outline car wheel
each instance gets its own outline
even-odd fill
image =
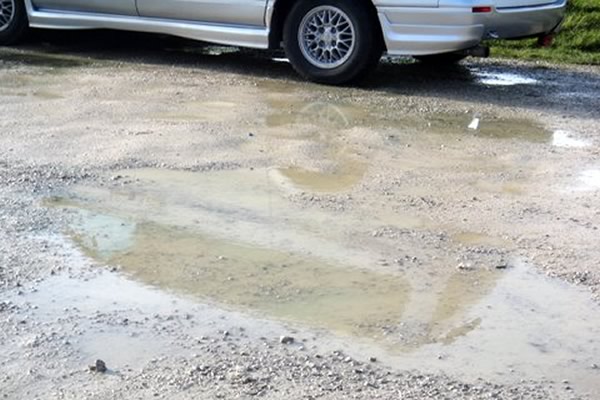
[[[442,64],[455,64],[459,62],[467,57],[467,55],[462,53],[444,53],[442,54],[437,54],[421,56],[414,56],[414,58],[423,63],[439,65]]]
[[[343,84],[361,79],[371,71],[378,63],[383,51],[376,18],[373,17],[365,2],[349,0],[309,0],[296,3],[287,17],[284,28],[284,46],[288,58],[297,72],[304,77],[315,82],[327,84]]]
[[[28,25],[27,14],[23,0],[0,0],[0,45],[9,45],[15,43],[23,37],[28,29],[29,23]]]

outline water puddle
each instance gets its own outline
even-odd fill
[[[368,118],[368,111],[348,104],[342,104],[331,102],[301,102],[296,96],[283,101],[280,99],[270,99],[268,103],[272,111],[266,118],[265,122],[267,127],[272,128],[300,125],[316,126],[320,128],[338,129],[338,130],[351,128],[361,124],[365,126],[375,122],[376,118]]]
[[[510,139],[514,138],[531,142],[550,142],[553,134],[536,121],[522,118],[504,118],[491,115],[477,115],[477,127],[471,128],[474,116],[466,114],[413,114],[399,113],[389,114],[373,109],[362,108],[349,104],[334,102],[312,101],[305,101],[294,95],[276,92],[278,96],[266,99],[271,111],[265,119],[265,125],[269,128],[311,127],[316,130],[320,131],[324,129],[345,130],[353,128],[371,128],[391,129],[408,132],[421,132],[429,134],[448,136],[459,136],[472,135],[476,137],[495,139]],[[273,93],[272,85],[268,85],[268,90]]]
[[[256,86],[241,87],[234,90],[223,90],[217,95],[207,99],[197,95],[180,96],[175,100],[166,98],[161,102],[159,98],[154,106],[148,106],[145,117],[172,123],[193,123],[240,122],[256,133],[264,133],[273,137],[291,136],[299,140],[316,132],[322,135],[337,136],[341,133],[362,130],[371,133],[380,130],[376,134],[396,137],[399,143],[404,144],[403,136],[419,134],[421,138],[427,137],[442,144],[448,140],[463,138],[517,139],[532,142],[552,142],[554,135],[537,122],[523,118],[504,118],[489,114],[467,113],[434,113],[390,111],[390,107],[360,106],[350,101],[342,101],[339,93],[315,90],[309,94],[299,93],[299,88],[285,82],[269,80],[257,82]],[[36,98],[48,100],[60,99],[61,91],[48,90],[47,86],[57,77],[43,67],[36,71],[4,76],[0,83],[1,88],[18,88],[20,92],[35,93]],[[23,63],[28,65],[63,69],[87,65],[91,62],[85,58],[39,53],[27,53],[1,50],[0,58],[6,62]],[[239,51],[236,47],[194,47],[198,51],[226,54]],[[159,84],[148,88],[159,96],[164,96],[163,86]],[[475,129],[470,129],[475,115],[479,121]],[[294,169],[302,166],[292,164],[280,167]],[[366,132],[360,136],[368,137]]]
[[[591,169],[582,172],[578,179],[579,186],[578,184],[577,189],[585,191],[591,191],[600,190],[600,169]]]
[[[3,49],[0,52],[0,61],[11,64],[57,69],[72,68],[87,66],[93,63],[89,60],[84,58],[72,56],[65,56],[39,52],[18,51]]]
[[[125,323],[126,317],[112,319],[109,324],[104,324],[100,330],[97,326],[98,322],[93,321],[93,315],[105,320],[108,314],[134,310],[147,310],[154,315],[172,315],[175,308],[183,305],[172,297],[158,290],[138,284],[109,273],[104,273],[85,280],[73,278],[63,275],[57,275],[42,284],[37,291],[27,296],[26,301],[37,306],[37,314],[44,320],[53,320],[64,318],[66,310],[76,310],[79,314],[92,318],[91,324],[87,330],[80,329],[88,324],[84,322],[77,329],[77,334],[69,340],[70,344],[77,349],[77,355],[81,361],[74,367],[78,368],[98,358],[102,358],[108,361],[111,369],[121,369],[143,365],[158,357],[176,354],[177,348],[168,345],[152,334],[137,328],[133,318],[130,324]],[[203,310],[204,315],[210,315]]]
[[[548,142],[551,137],[551,133],[540,124],[532,120],[517,118],[501,118],[493,116],[481,116],[471,117],[467,115],[440,115],[442,116],[432,116],[429,122],[432,132],[440,134],[462,134],[466,133],[480,137],[495,139],[510,139],[514,138],[531,142]]]
[[[553,137],[552,144],[557,147],[572,148],[580,148],[589,147],[590,143],[587,141],[573,137],[573,135],[569,132],[561,130],[554,131]]]
[[[496,182],[488,180],[478,180],[474,182],[473,186],[477,189],[481,191],[490,193],[503,194],[513,196],[518,196],[527,193],[527,182],[510,181],[506,181]]]
[[[120,172],[129,184],[111,189],[77,187],[69,197],[47,199],[48,206],[65,208],[74,216],[68,234],[84,253],[102,264],[119,266],[126,276],[150,286],[263,318],[286,321],[341,336],[394,365],[465,376],[505,380],[533,379],[570,380],[584,390],[600,393],[600,372],[592,368],[600,356],[600,326],[597,322],[600,311],[587,294],[533,272],[529,267],[515,260],[508,269],[487,268],[457,269],[448,257],[429,261],[417,268],[398,268],[379,262],[383,249],[376,246],[362,246],[351,240],[357,229],[380,225],[385,216],[372,215],[369,219],[348,212],[343,218],[332,212],[297,209],[285,199],[285,192],[269,170],[237,171],[197,174],[172,171],[134,170]],[[452,237],[453,241],[466,245],[507,247],[505,240],[474,232],[461,232]]]
[[[452,236],[452,239],[464,245],[469,246],[488,246],[498,248],[509,248],[513,247],[510,241],[506,240],[502,238],[490,236],[485,234],[474,232],[462,232],[456,234]]]
[[[177,106],[176,110],[164,112],[156,115],[155,116],[160,119],[181,121],[204,122],[215,122],[231,120],[236,117],[238,104],[236,102],[221,100],[219,101],[200,101]]]
[[[526,85],[530,85],[537,84],[538,80],[524,75],[513,73],[491,72],[483,72],[476,69],[472,70],[472,72],[477,78],[478,82],[485,85],[494,86],[505,86]]]
[[[33,91],[32,95],[37,98],[45,100],[56,100],[64,98],[65,97],[61,94],[53,91],[47,90],[38,90],[34,92]]]
[[[291,191],[298,190],[308,190],[312,192],[326,192],[328,193],[344,191],[352,188],[361,182],[368,168],[367,164],[350,160],[343,160],[343,161],[326,170],[309,170],[304,168],[296,167],[281,168],[277,170],[283,185],[287,186]]]
[[[286,197],[290,195],[278,169],[265,169],[222,171],[202,174],[190,172],[146,169],[121,171],[117,174],[131,184],[109,190],[92,187],[80,187],[72,193],[98,212],[109,210],[112,215],[116,207],[123,212],[121,219],[135,218],[151,221],[158,225],[172,225],[198,229],[211,237],[228,239],[261,247],[312,254],[335,263],[341,261],[359,266],[376,264],[367,252],[359,248],[350,251],[343,244],[363,216],[359,214],[340,219],[335,213],[319,210],[294,208]],[[398,229],[414,227],[414,218],[397,213],[379,214],[373,211],[368,222],[362,224],[364,229],[372,230],[380,226],[393,222]],[[111,220],[103,218],[97,222],[91,217],[92,226],[104,230],[104,225],[115,226],[122,233],[128,225],[124,222],[111,224]],[[123,238],[114,233],[106,232],[106,240],[113,238],[118,242],[128,244]],[[61,199],[52,204],[69,206],[71,200]],[[328,226],[327,232],[323,232],[322,226]],[[403,225],[402,221],[407,221],[408,226]],[[103,239],[97,238],[101,245]]]

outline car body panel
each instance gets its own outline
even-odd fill
[[[135,0],[33,0],[33,6],[37,9],[43,10],[44,9],[49,10],[81,12],[90,12],[123,15],[137,15]]]
[[[56,29],[113,29],[167,34],[181,37],[227,45],[241,46],[260,49],[268,49],[268,30],[263,27],[242,27],[233,25],[202,23],[186,21],[168,20],[156,18],[147,18],[135,16],[112,15],[96,13],[66,12],[35,9],[31,0],[25,0],[29,18],[30,26],[37,28]]]
[[[373,0],[374,5],[378,8],[383,7],[438,7],[439,3],[439,0]]]
[[[448,53],[467,49],[475,46],[485,39],[506,39],[528,37],[551,33],[557,28],[563,19],[566,7],[566,0],[492,0],[487,2],[479,0],[440,0],[438,8],[420,7],[378,7],[378,14],[389,55],[422,55]],[[492,13],[473,13],[473,6],[492,6]],[[512,4],[517,6],[497,8],[497,4]],[[542,1],[543,5],[534,5]]]
[[[188,20],[232,25],[253,26],[264,26],[264,17],[266,5],[266,0],[137,0],[137,6],[140,15],[146,17],[153,17],[165,19],[184,20]]]
[[[527,7],[547,5],[556,2],[553,0],[496,0],[493,2],[497,9],[502,8]]]
[[[88,29],[103,28],[162,33],[221,44],[264,49],[277,44],[269,40],[276,8],[281,0],[223,0],[217,4],[217,0],[137,0],[138,9],[145,15],[131,15],[131,0],[25,0],[31,27],[43,28],[74,29]],[[551,33],[558,27],[564,16],[567,0],[374,0],[388,55],[423,55],[444,53],[462,50],[478,45],[482,40],[492,38],[518,38]],[[57,4],[79,4],[78,8],[72,9],[39,7],[50,2]],[[475,13],[472,7],[491,6],[493,11],[484,13]],[[107,9],[116,6],[121,12],[106,13]],[[80,4],[87,4],[85,11]]]

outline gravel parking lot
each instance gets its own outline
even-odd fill
[[[376,74],[359,87],[325,87],[299,80],[282,55],[206,45],[165,37],[107,32],[51,33],[39,34],[21,47],[0,49],[0,395],[7,399],[227,399],[231,398],[298,399],[597,399],[600,395],[600,68],[471,59],[458,66],[426,67],[408,60],[384,60]]]

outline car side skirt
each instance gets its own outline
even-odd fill
[[[263,27],[249,26],[235,26],[187,21],[179,21],[133,16],[123,16],[50,10],[34,9],[31,0],[25,0],[30,26],[34,28],[55,29],[111,29],[143,32],[160,33],[219,44],[262,49],[267,49],[269,44],[269,30]]]

